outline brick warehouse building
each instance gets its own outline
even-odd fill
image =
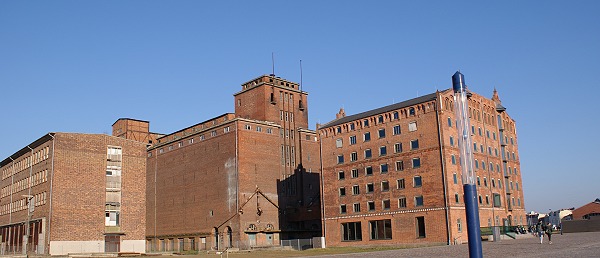
[[[167,135],[157,137],[147,152],[147,226],[146,235],[148,251],[178,251],[235,248],[245,249],[255,246],[268,246],[279,245],[281,239],[321,236],[321,226],[319,185],[320,175],[319,145],[315,130],[308,130],[307,92],[302,91],[298,84],[270,75],[265,75],[242,84],[242,90],[234,94],[235,113],[227,113]],[[130,127],[131,119],[119,119],[113,126],[113,135],[137,135],[138,139],[152,139],[147,126]]]
[[[4,255],[9,254],[22,254],[26,248],[29,254],[63,255],[69,253],[122,252],[144,252],[145,210],[145,191],[146,145],[139,142],[101,134],[57,133],[48,133],[2,161],[0,165],[0,171],[2,175],[0,203],[0,253]]]
[[[322,145],[324,226],[328,246],[436,243],[454,244],[467,241],[466,222],[459,157],[452,90],[445,90],[347,117],[343,109],[337,114],[336,119],[320,127],[318,131]],[[505,111],[495,90],[491,100],[472,92],[469,102],[478,193],[481,226],[521,225],[526,224],[515,123]]]

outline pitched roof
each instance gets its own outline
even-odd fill
[[[357,120],[379,114],[385,113],[390,111],[399,109],[418,104],[430,101],[436,99],[436,93],[433,93],[426,95],[405,101],[386,106],[368,111],[353,115],[348,116],[335,120],[321,126],[319,129],[322,129],[338,125],[352,121]]]

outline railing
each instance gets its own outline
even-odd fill
[[[293,239],[289,240],[281,240],[281,246],[291,246],[293,249],[298,250],[304,250],[313,248],[313,244],[312,239]]]
[[[495,227],[482,227],[480,228],[482,237],[483,236],[486,236],[493,235],[493,228],[499,228],[501,234],[503,235],[507,233],[513,233],[518,232],[517,230],[517,226],[497,226]]]

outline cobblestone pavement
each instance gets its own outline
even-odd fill
[[[513,239],[496,242],[482,242],[483,257],[575,257],[579,258],[588,257],[600,257],[600,232],[586,232],[584,233],[554,234],[552,237],[552,244],[548,243],[546,236],[544,236],[544,244],[539,244],[539,238],[535,237],[513,240]],[[323,258],[354,257],[366,257],[373,258],[396,257],[469,257],[468,244],[458,245],[393,250],[365,253],[345,254],[318,256]]]

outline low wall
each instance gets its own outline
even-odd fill
[[[594,219],[584,220],[578,220],[562,221],[562,227],[563,233],[586,232],[596,232],[600,231],[600,218],[592,218]]]

